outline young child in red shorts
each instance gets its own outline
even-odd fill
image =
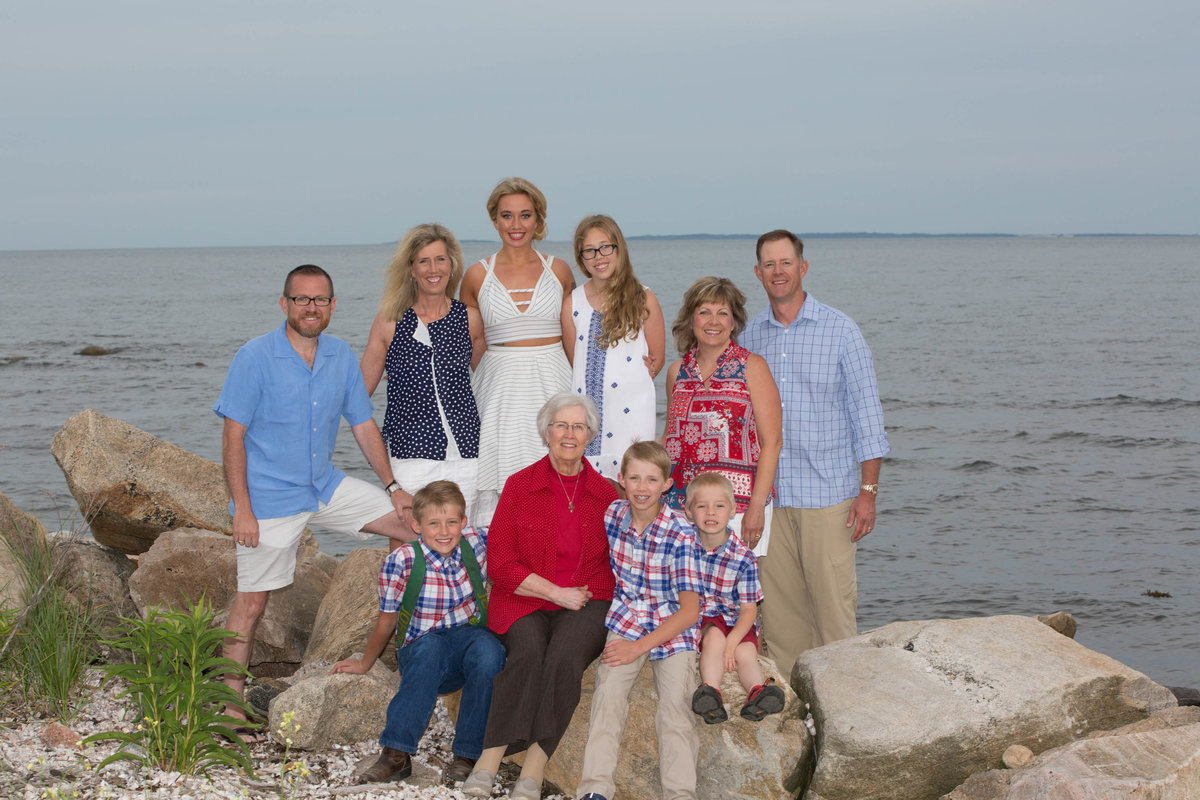
[[[755,722],[784,709],[784,692],[769,679],[765,681],[758,661],[757,604],[763,597],[754,553],[729,530],[729,520],[737,513],[733,487],[724,476],[710,472],[697,475],[688,485],[686,491],[686,511],[695,526],[700,552],[700,571],[704,592],[701,601],[701,635],[699,669],[702,682],[693,695],[691,708],[708,724],[723,723],[728,717],[719,688],[724,673],[735,670],[748,696],[740,715]]]

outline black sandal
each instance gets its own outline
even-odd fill
[[[692,699],[692,710],[701,717],[706,724],[716,724],[728,720],[728,715],[724,707],[722,696],[719,690],[707,684],[701,684],[694,693]]]

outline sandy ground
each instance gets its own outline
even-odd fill
[[[251,746],[255,777],[224,767],[213,768],[207,776],[188,776],[145,767],[133,761],[118,761],[98,771],[98,764],[117,749],[112,741],[83,746],[77,740],[103,730],[133,730],[132,715],[114,687],[98,688],[100,672],[91,674],[88,701],[66,725],[53,720],[0,720],[0,797],[26,800],[66,798],[107,798],[123,800],[214,798],[226,799],[265,798],[347,798],[351,800],[467,800],[467,794],[441,785],[441,768],[451,760],[450,744],[453,731],[441,702],[415,758],[413,775],[404,781],[385,784],[356,785],[355,773],[364,759],[371,763],[378,752],[378,743],[369,741],[320,753],[293,751],[287,761],[300,766],[281,778],[285,752],[280,735],[272,734],[268,741]],[[505,789],[495,788],[495,797],[506,797]],[[561,795],[549,794],[545,797],[561,799]]]

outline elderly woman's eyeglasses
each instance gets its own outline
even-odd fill
[[[569,430],[578,435],[585,435],[588,430],[588,426],[584,423],[569,423],[561,421],[554,421],[549,424],[549,428],[560,434],[564,434]]]
[[[599,256],[607,257],[613,254],[616,250],[617,246],[613,244],[603,244],[598,247],[592,248],[585,248],[579,251],[580,257],[584,260],[591,260]]]

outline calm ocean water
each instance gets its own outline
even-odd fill
[[[1200,313],[1200,238],[1122,238],[816,239],[809,242],[806,290],[857,319],[874,351],[893,454],[884,462],[878,527],[859,549],[860,630],[903,619],[1072,611],[1079,621],[1078,640],[1168,684],[1200,686],[1200,499]],[[209,411],[237,346],[277,325],[282,276],[294,265],[314,261],[332,271],[340,301],[329,331],[362,350],[393,246],[375,246],[0,253],[6,287],[0,324],[0,491],[56,529],[79,517],[48,447],[65,418],[91,406],[213,460],[220,460],[220,421]],[[679,240],[630,243],[638,276],[658,294],[670,320],[688,283],[705,274],[729,275],[747,292],[753,314],[765,305],[752,273],[752,240]],[[353,475],[373,476],[344,430],[338,463]],[[323,548],[344,553],[356,540],[323,535]],[[74,355],[90,343],[116,351],[101,358]],[[489,254],[493,244],[466,244],[469,259]],[[566,258],[570,245],[551,241],[544,249]]]

